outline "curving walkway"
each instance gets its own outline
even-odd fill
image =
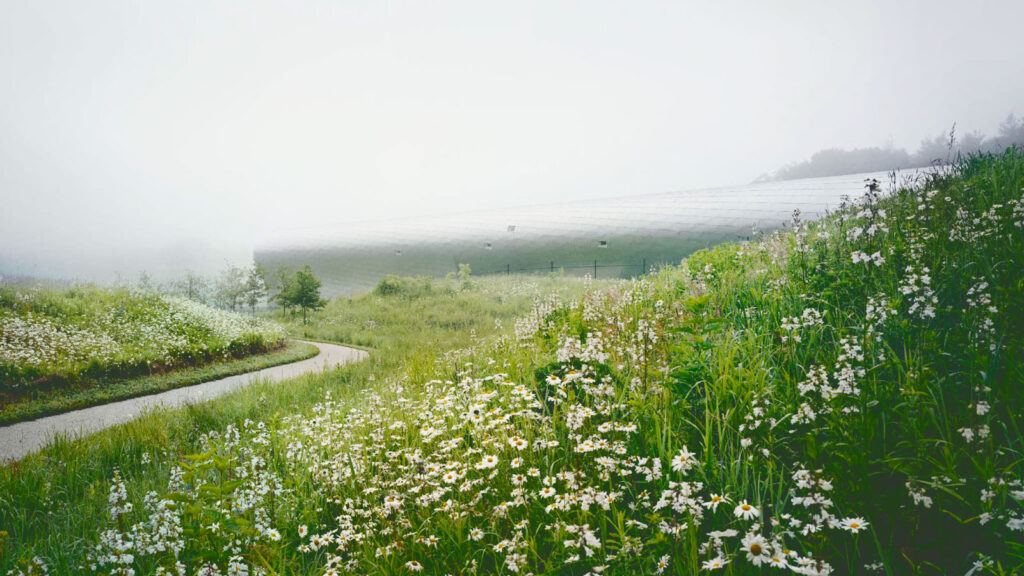
[[[221,396],[244,387],[258,380],[274,382],[333,368],[350,362],[364,359],[368,354],[364,351],[339,345],[309,342],[320,350],[319,354],[308,359],[150,395],[83,409],[15,424],[0,428],[0,463],[21,458],[42,448],[58,435],[66,435],[70,437],[84,436],[133,419],[145,411],[157,407],[173,407],[200,402]]]

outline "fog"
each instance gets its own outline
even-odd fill
[[[146,270],[157,277],[247,260],[255,242],[280,230],[377,219],[629,195],[743,183],[823,149],[892,145],[910,149],[956,122],[962,129],[994,134],[1008,112],[1024,113],[1024,44],[1019,38],[1024,2],[595,2],[277,2],[60,2],[0,0],[0,273],[105,280]]]

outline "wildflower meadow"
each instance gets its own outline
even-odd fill
[[[168,384],[168,377],[156,382],[145,377],[170,374],[179,375],[183,369],[205,366],[271,352],[277,363],[311,353],[304,348],[284,350],[286,330],[276,322],[215,309],[182,297],[166,295],[144,290],[108,289],[90,285],[77,285],[61,289],[8,285],[0,288],[0,421],[9,416],[33,416],[132,395]],[[133,379],[131,389],[112,391],[110,384]],[[252,368],[251,363],[239,362],[238,366]]]
[[[160,413],[78,443],[63,443],[0,472],[0,568],[13,576],[48,573],[121,575],[566,574],[581,576],[653,574],[1024,574],[1024,387],[1024,153],[1012,148],[1004,154],[974,156],[910,182],[866,182],[865,192],[822,220],[807,223],[796,214],[790,227],[752,241],[713,247],[648,277],[602,284],[553,278],[476,279],[433,285],[410,280],[406,289],[334,301],[305,327],[293,323],[291,331],[371,346],[370,362],[274,386],[258,386],[204,406]],[[59,355],[17,361],[27,366],[82,362],[76,337],[68,335]],[[88,350],[119,350],[97,330]],[[447,306],[424,320],[413,312],[440,300]],[[174,301],[164,304],[175,319],[192,313]],[[163,359],[166,350],[138,344]]]

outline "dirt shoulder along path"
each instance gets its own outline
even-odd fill
[[[0,428],[0,462],[20,459],[26,455],[41,449],[57,436],[80,437],[132,420],[148,409],[156,407],[175,407],[212,399],[239,389],[259,380],[275,382],[314,372],[330,369],[354,361],[362,360],[368,355],[365,351],[338,345],[314,342],[307,342],[320,350],[319,354],[308,359],[171,390],[156,394],[120,401],[15,424]]]

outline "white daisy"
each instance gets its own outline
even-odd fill
[[[863,530],[865,530],[869,523],[860,517],[850,517],[842,519],[839,523],[840,527],[853,533],[857,533]]]
[[[759,534],[749,533],[742,539],[742,548],[746,555],[747,560],[757,567],[770,560],[769,545],[766,539]]]
[[[749,504],[746,500],[742,500],[734,509],[734,513],[737,518],[741,518],[747,520],[751,520],[757,518],[760,514],[757,508]]]

